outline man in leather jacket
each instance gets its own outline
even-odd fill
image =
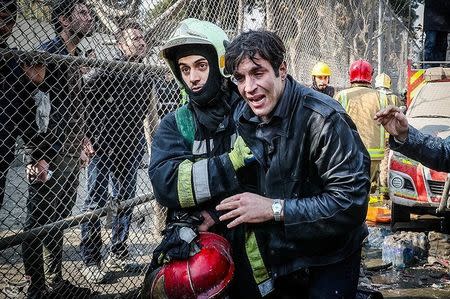
[[[355,298],[359,274],[362,242],[367,235],[365,220],[368,202],[370,157],[357,132],[356,127],[339,103],[328,96],[301,85],[288,75],[283,42],[276,34],[268,31],[248,31],[236,37],[226,49],[226,66],[246,103],[240,103],[234,115],[238,132],[251,150],[259,165],[256,175],[259,181],[256,193],[242,193],[224,199],[216,208],[225,213],[219,218],[230,228],[244,228],[247,236],[255,236],[264,263],[273,282],[273,291],[267,296],[277,298]]]
[[[407,118],[399,107],[395,106],[389,106],[377,112],[374,118],[379,124],[383,125],[386,131],[390,134],[389,139],[389,144],[391,149],[401,153],[437,171],[450,172],[450,142],[446,139],[423,134],[415,128],[408,124]]]

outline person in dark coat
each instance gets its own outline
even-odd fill
[[[450,172],[450,143],[448,139],[443,139],[439,137],[424,134],[409,124],[407,119],[400,107],[394,106],[389,106],[377,112],[374,118],[379,124],[384,126],[385,130],[389,133],[389,145],[391,149],[396,151],[419,162],[428,167],[438,171],[446,172]]]
[[[31,75],[32,68],[26,67],[14,58],[6,58],[2,56],[0,59],[0,157],[0,207],[2,206],[5,194],[6,180],[6,175],[14,159],[15,146],[17,137],[22,135],[27,132],[30,133],[35,128],[34,124],[35,114],[34,100],[32,96],[36,91],[36,86]],[[2,0],[0,3],[0,18],[1,22],[0,31],[0,49],[5,50],[14,50],[7,45],[7,40],[11,35],[16,22],[18,6],[16,1]]]
[[[86,85],[88,106],[86,136],[93,151],[87,170],[87,194],[82,210],[89,211],[104,207],[108,203],[117,205],[136,196],[138,173],[145,151],[144,126],[144,118],[152,112],[151,99],[151,93],[153,82],[153,74],[149,72],[136,72],[132,70],[121,72],[99,69],[87,80]],[[133,263],[127,244],[132,218],[132,207],[116,209],[112,216],[111,244],[105,264],[108,271],[125,271]],[[81,238],[80,247],[85,267],[82,273],[86,279],[95,283],[103,283],[107,282],[107,276],[101,266],[102,256],[101,251],[103,243],[101,235],[101,219],[93,219],[81,224]],[[117,47],[119,51],[115,60],[142,63],[147,52],[148,46],[145,40],[142,27],[134,21],[123,21],[117,33]],[[109,190],[111,186],[111,196]]]
[[[85,124],[84,115],[85,107],[79,94],[80,90],[81,74],[80,68],[76,64],[64,63],[52,60],[44,64],[34,65],[40,75],[39,90],[48,94],[51,106],[47,128],[26,141],[28,192],[24,232],[62,220],[70,216],[77,198],[77,190],[79,185],[80,163]],[[75,286],[63,277],[63,229],[56,227],[45,234],[25,239],[22,245],[22,256],[26,275],[30,277],[30,284],[27,290],[27,298],[37,299],[50,297],[73,296],[73,298],[81,298],[91,293],[89,289]],[[40,50],[51,54],[75,57],[80,55],[81,51],[78,46],[82,39],[91,34],[94,22],[91,12],[84,0],[61,0],[53,2],[51,19],[56,35],[39,46]]]
[[[448,44],[448,32],[450,32],[450,1],[446,0],[425,0],[424,7],[424,24],[423,28],[425,33],[424,58],[425,61],[445,61]],[[423,68],[427,68],[435,66],[439,66],[439,64],[425,63]]]
[[[252,265],[252,272],[243,277],[234,276],[236,280],[245,279],[249,276],[258,282],[258,286],[264,298],[355,298],[358,283],[361,255],[361,244],[368,233],[365,221],[368,203],[370,158],[353,122],[342,106],[334,99],[300,84],[287,73],[286,50],[280,38],[273,32],[261,30],[242,33],[228,45],[225,59],[227,71],[232,74],[240,94],[244,99],[235,110],[234,117],[238,133],[249,147],[258,163],[253,176],[258,179],[256,192],[244,192],[225,199],[215,208],[224,213],[219,219],[228,223],[226,227],[245,230],[246,234],[241,234],[241,251],[247,252],[249,257],[262,256],[262,262]],[[236,243],[240,240],[233,240],[233,258],[239,253]]]

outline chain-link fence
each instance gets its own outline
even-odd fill
[[[309,85],[311,68],[319,59],[329,64],[333,72],[331,84],[341,88],[348,86],[347,72],[350,61],[361,57],[376,63],[377,1],[325,0],[264,1],[224,0],[160,0],[96,0],[76,1],[76,6],[64,7],[66,1],[18,0],[17,23],[12,22],[15,12],[2,10],[2,31],[13,30],[6,44],[1,39],[1,97],[0,150],[2,204],[0,210],[0,286],[3,296],[22,299],[26,293],[38,292],[44,284],[62,297],[83,298],[94,292],[104,295],[125,294],[140,287],[153,250],[160,239],[160,231],[164,221],[164,211],[154,202],[147,172],[151,136],[161,117],[177,107],[182,99],[182,94],[168,69],[158,56],[159,48],[180,20],[190,16],[211,21],[221,26],[232,38],[245,29],[263,27],[276,31],[287,44],[289,72],[298,80]],[[400,90],[406,70],[406,29],[389,9],[383,11],[390,19],[389,26],[382,26],[385,46],[383,63]]]

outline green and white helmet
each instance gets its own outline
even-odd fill
[[[227,34],[219,27],[211,22],[200,20],[193,18],[189,18],[180,22],[178,26],[169,39],[162,48],[160,54],[163,57],[170,67],[173,74],[177,77],[175,71],[176,63],[170,53],[173,48],[184,45],[193,44],[201,44],[213,46],[217,54],[218,60],[218,64],[221,75],[225,77],[231,76],[225,73],[225,45],[224,43],[229,41]]]

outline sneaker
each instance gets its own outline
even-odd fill
[[[21,290],[19,288],[12,286],[8,285],[2,289],[2,293],[7,297],[5,298],[18,298],[21,293]]]
[[[19,280],[11,280],[7,281],[7,285],[2,289],[2,293],[7,297],[5,298],[18,298],[22,296],[20,295],[26,294],[26,289],[27,289],[29,285],[30,279],[26,277],[23,278],[25,279]]]
[[[106,273],[101,270],[99,266],[95,265],[91,265],[93,266],[88,266],[83,269],[82,274],[89,282],[92,282],[96,284],[101,284],[106,282]]]
[[[114,271],[125,271],[128,266],[132,263],[128,256],[129,255],[121,256],[119,255],[114,253],[110,253],[105,263],[107,268]]]

